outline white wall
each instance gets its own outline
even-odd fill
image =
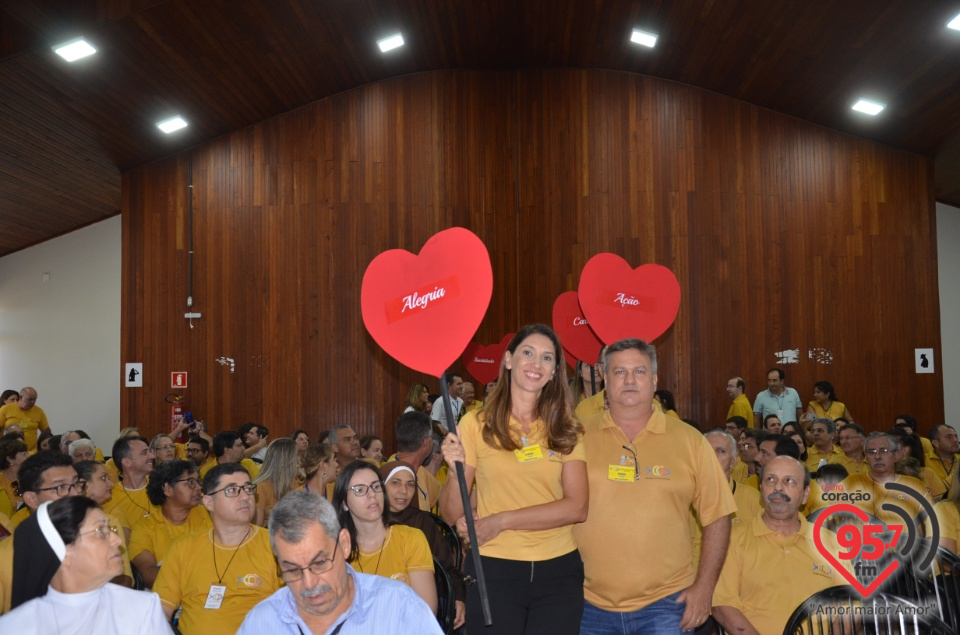
[[[4,257],[0,259],[0,389],[18,389],[32,385],[38,392],[37,404],[43,408],[55,434],[78,428],[86,431],[107,455],[120,427],[120,388],[121,219],[120,215]]]
[[[938,270],[941,316],[942,360],[941,365],[944,386],[946,423],[956,426],[960,424],[960,209],[942,204],[937,204],[937,230]]]

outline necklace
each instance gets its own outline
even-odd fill
[[[145,508],[136,501],[132,497],[126,487],[121,482],[120,484],[121,488],[129,501],[138,508],[144,512],[143,517],[144,518],[151,516],[149,508]],[[135,491],[140,491],[139,489]]]
[[[216,561],[216,551],[214,531],[215,530],[211,529],[211,542],[213,550],[213,555],[215,571],[218,577],[218,585],[222,584],[222,581],[229,567],[239,550],[243,545],[250,533],[252,527],[249,525],[247,531],[244,537],[234,550],[224,570],[223,574],[220,574]]]
[[[374,573],[373,575],[377,575],[379,568],[380,562],[384,548],[385,542],[390,531],[388,528],[384,536],[380,549],[379,549],[377,561]],[[360,557],[358,552],[357,564],[360,569],[361,573],[364,573]]]

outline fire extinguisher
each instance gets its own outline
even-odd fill
[[[193,418],[190,412],[184,410],[185,406],[183,400],[183,396],[172,393],[165,395],[165,402],[170,404],[171,426],[171,431],[175,430],[183,420],[188,423],[192,423]],[[184,443],[188,440],[185,431],[180,433],[174,441],[178,443]]]

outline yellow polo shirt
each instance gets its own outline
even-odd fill
[[[14,515],[10,517],[10,523],[15,530],[19,525],[21,523],[30,515],[31,511],[27,505],[23,505]]]
[[[122,522],[127,523],[132,530],[142,521],[147,518],[153,513],[159,513],[160,508],[150,502],[146,492],[146,485],[138,489],[126,489],[120,481],[113,486],[111,498],[103,507],[104,513],[116,515]]]
[[[409,573],[413,571],[434,571],[433,556],[425,536],[419,529],[402,525],[392,525],[387,530],[387,534],[382,545],[376,551],[368,553],[360,550],[358,558],[350,563],[356,570],[363,573],[383,576],[410,585]]]
[[[821,418],[827,418],[834,421],[843,417],[847,407],[841,402],[837,401],[833,401],[829,409],[825,411],[819,403],[815,401],[812,401],[807,404],[814,412],[816,417]]]
[[[585,576],[585,599],[600,609],[617,612],[634,612],[691,585],[697,575],[692,563],[693,539],[690,529],[691,508],[696,511],[704,526],[735,512],[737,508],[729,484],[712,448],[700,432],[679,420],[654,410],[645,428],[634,439],[628,439],[607,411],[585,422],[583,445],[586,455],[590,492],[590,510],[586,521],[573,528],[584,564]],[[639,467],[639,481],[627,475],[628,480],[610,480],[620,468],[634,468],[633,456],[622,448],[630,444],[635,450]]]
[[[605,390],[601,390],[594,395],[580,402],[575,409],[575,416],[582,422],[604,412],[605,408]]]
[[[13,551],[14,536],[8,538],[0,541],[0,615],[8,613],[11,609],[12,596],[13,566],[14,549]]]
[[[831,451],[822,454],[816,446],[812,446],[808,448],[808,459],[805,464],[807,468],[811,473],[817,471],[821,460],[826,460],[827,463],[841,463],[844,456],[840,447],[833,444]]]
[[[731,471],[731,477],[734,481],[743,482],[750,477],[749,469],[746,463],[739,458]]]
[[[800,515],[800,531],[789,536],[771,530],[764,521],[760,514],[751,521],[733,526],[727,556],[713,598],[713,606],[728,606],[739,610],[761,634],[781,633],[794,609],[815,593],[833,586],[847,584],[841,573],[818,550],[813,539],[813,525]],[[822,539],[838,560],[839,547],[832,532],[822,529]]]
[[[732,514],[731,519],[733,525],[743,522],[748,522],[764,511],[759,492],[755,489],[743,485],[731,480],[730,484],[737,510]],[[702,535],[703,527],[695,512],[691,509],[690,527],[693,538],[693,563],[695,568],[699,567],[702,544]]]
[[[185,523],[178,525],[171,523],[161,512],[151,514],[149,518],[145,519],[134,528],[131,535],[129,549],[130,558],[134,559],[144,552],[149,552],[154,556],[158,569],[162,564],[173,542],[180,537],[193,533],[207,530],[212,527],[212,521],[209,513],[203,505],[197,505],[190,512]]]
[[[940,537],[955,541],[960,549],[960,509],[955,502],[948,501],[941,501],[934,506],[934,510],[939,526],[939,533]]]
[[[246,615],[256,604],[268,597],[282,586],[266,529],[251,525],[251,534],[238,546],[224,546],[214,541],[213,529],[188,535],[174,542],[167,554],[153,587],[165,607],[183,606],[179,624],[182,635],[207,635],[215,633],[236,633]],[[221,606],[217,609],[204,609],[211,585],[223,584],[226,588]]]
[[[482,438],[482,425],[476,411],[466,414],[459,424],[460,438],[464,448],[466,464],[475,468],[475,487],[477,494],[479,516],[483,518],[501,512],[515,510],[557,501],[563,498],[561,475],[563,464],[569,461],[585,461],[582,443],[577,444],[569,455],[563,455],[548,448],[545,426],[541,419],[530,424],[530,434],[523,436],[520,432],[520,424],[511,418],[510,426],[515,437],[527,448],[538,448],[539,459],[522,460],[515,452],[489,446]],[[542,561],[568,554],[577,548],[570,525],[542,530],[506,530],[480,547],[480,553],[485,556],[520,561]]]
[[[903,521],[902,517],[895,512],[884,510],[882,506],[886,504],[892,504],[904,510],[911,519],[915,519],[923,508],[916,498],[908,494],[887,489],[884,484],[876,482],[867,474],[852,475],[843,481],[844,492],[848,494],[858,493],[871,495],[869,500],[862,500],[849,503],[884,521],[887,524],[902,525]],[[896,475],[895,483],[906,486],[915,491],[916,495],[930,500],[927,489],[923,482],[913,477],[902,475]]]
[[[24,441],[30,454],[35,454],[37,447],[38,432],[44,430],[48,430],[49,426],[47,418],[43,410],[35,405],[24,412],[16,402],[0,407],[0,430],[14,424],[19,425],[24,433]]]
[[[755,420],[752,406],[746,395],[742,394],[733,400],[727,414],[727,420],[735,416],[743,417],[747,422],[749,428],[755,427]]]
[[[921,467],[919,479],[924,482],[930,496],[934,500],[940,500],[948,490],[948,483],[944,482],[930,467]]]
[[[960,454],[954,455],[954,461],[949,470],[943,460],[937,455],[935,451],[931,451],[926,455],[925,465],[930,469],[949,486],[952,481],[953,473],[956,467],[958,459],[960,459]]]
[[[244,458],[239,462],[247,471],[252,482],[258,476],[261,466],[250,459]],[[213,460],[204,463],[204,465],[199,468],[199,480],[203,480],[206,475],[211,469],[219,464],[218,460]]]
[[[0,512],[8,517],[13,516],[16,511],[18,505],[21,501],[12,482],[7,479],[1,472],[0,474]]]
[[[864,459],[860,461],[855,461],[849,458],[842,452],[835,459],[830,461],[832,463],[837,463],[843,466],[847,471],[849,475],[860,474],[864,474],[869,472],[869,467],[864,454]]]

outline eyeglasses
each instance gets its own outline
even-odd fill
[[[81,536],[89,534],[96,534],[98,538],[105,541],[109,539],[111,534],[119,536],[120,528],[114,525],[107,524],[99,526],[95,529],[79,533],[78,536]]]
[[[638,459],[637,455],[634,449],[627,445],[622,445],[623,449],[627,450],[632,456],[635,468],[635,476],[634,480],[637,481],[640,479],[640,473]]]
[[[356,496],[361,497],[366,496],[369,489],[376,493],[381,493],[383,490],[383,483],[380,481],[376,481],[368,485],[366,484],[360,484],[349,486]]]
[[[55,491],[58,497],[69,495],[75,491],[82,492],[87,482],[81,478],[71,483],[43,488],[39,488],[32,491],[39,494],[39,493],[47,491]]]
[[[888,447],[884,447],[882,448],[875,448],[866,450],[866,454],[872,455],[874,456],[878,454],[883,455],[887,455],[893,451]]]
[[[241,491],[249,495],[255,494],[257,487],[255,484],[248,484],[241,486],[231,485],[209,493],[206,495],[212,496],[218,493],[223,493],[225,497],[231,498],[238,497]]]
[[[288,584],[300,581],[304,576],[304,571],[308,571],[315,576],[324,574],[332,570],[338,552],[340,551],[339,546],[334,547],[334,553],[332,558],[315,561],[311,563],[306,567],[298,567],[291,569],[280,569],[278,564],[278,569],[281,579]]]
[[[189,448],[186,450],[187,454],[200,453],[203,451],[199,448]]]
[[[201,482],[197,478],[191,477],[189,478],[172,480],[172,484],[185,483],[192,489],[197,488],[201,486]],[[231,496],[229,493],[227,496]]]

